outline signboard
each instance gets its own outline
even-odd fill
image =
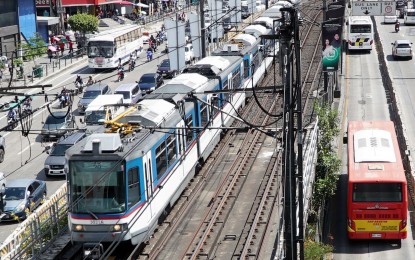
[[[50,5],[50,0],[36,0],[35,5],[36,3],[36,7],[49,7]]]
[[[379,16],[396,15],[396,2],[394,1],[383,1],[371,2],[356,1],[352,2],[352,15],[355,16]]]

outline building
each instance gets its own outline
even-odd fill
[[[0,1],[0,56],[4,56],[11,57],[13,53],[17,48],[19,42],[24,41],[32,36],[37,31],[36,24],[36,15],[35,0],[19,0],[15,1]]]

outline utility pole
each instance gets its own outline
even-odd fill
[[[201,54],[202,58],[206,57],[206,31],[204,19],[204,0],[199,0],[200,17],[201,27]]]
[[[326,104],[328,101],[328,75],[327,71],[323,71],[323,85],[324,93],[324,97],[323,99]],[[327,18],[326,15],[327,9],[327,5],[326,0],[323,0],[323,23],[326,22]]]
[[[280,47],[281,53],[282,77],[284,88],[284,114],[283,118],[284,122],[283,141],[284,153],[283,157],[284,197],[284,229],[285,251],[285,259],[289,260],[296,259],[304,259],[303,238],[303,212],[302,163],[302,140],[301,136],[302,132],[301,93],[301,67],[299,27],[298,14],[295,7],[290,7],[286,8],[281,8]],[[296,147],[296,136],[297,138],[297,150]],[[297,188],[299,189],[298,194],[297,198]],[[297,219],[297,209],[299,214]],[[297,208],[297,199],[299,202]]]

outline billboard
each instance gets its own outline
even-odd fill
[[[328,9],[326,13],[326,20],[322,26],[322,39],[323,51],[322,55],[323,71],[331,71],[338,70],[338,66],[341,55],[342,45],[342,28],[345,6],[340,2],[336,2],[328,5]]]

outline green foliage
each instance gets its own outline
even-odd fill
[[[304,259],[306,260],[310,260],[323,259],[324,256],[328,254],[333,252],[333,247],[330,245],[325,244],[313,241],[314,240],[306,239],[304,243]]]
[[[16,59],[14,59],[13,62],[14,67],[18,67],[22,65],[23,65],[23,60],[20,58]]]
[[[314,210],[317,210],[323,203],[325,199],[335,194],[336,189],[339,176],[338,173],[341,167],[341,161],[338,157],[335,151],[334,142],[333,142],[338,135],[340,131],[338,126],[339,122],[337,111],[331,109],[327,106],[316,106],[315,109],[319,118],[319,131],[318,154],[316,169],[316,179],[314,187],[314,191],[313,200]]]
[[[81,32],[83,35],[87,32],[94,32],[98,30],[98,22],[99,22],[98,18],[92,15],[87,14],[83,13],[79,13],[69,17],[68,22],[72,29],[73,30]]]
[[[24,53],[24,58],[28,60],[32,60],[35,62],[36,58],[41,56],[46,53],[47,49],[47,47],[46,43],[43,39],[40,34],[36,32],[33,36],[28,39],[28,43],[21,44],[21,47]]]

